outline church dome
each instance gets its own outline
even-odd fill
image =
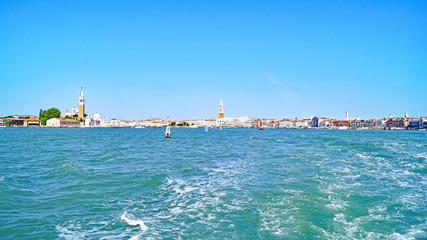
[[[76,106],[74,106],[71,111],[72,114],[75,115],[78,113],[78,108],[77,110]]]
[[[100,114],[99,114],[97,110],[96,112],[93,116],[93,119],[96,120],[101,120]]]

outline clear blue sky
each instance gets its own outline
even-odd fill
[[[224,102],[226,117],[238,117],[246,115],[256,117],[283,117],[326,116],[342,119],[347,109],[352,117],[373,118],[391,115],[403,116],[406,110],[410,116],[427,115],[427,1],[151,1],[4,1],[0,2],[0,116],[15,114],[37,114],[40,108],[58,107],[62,112],[78,105],[79,87],[84,86],[87,113],[94,114],[97,109],[102,117],[132,119],[131,114],[139,114],[141,118],[169,116],[173,119],[198,118],[216,118],[220,99]]]

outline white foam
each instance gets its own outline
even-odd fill
[[[335,199],[331,197],[333,196],[328,196],[328,198],[331,202],[325,206],[330,209],[332,209],[338,211],[346,210],[344,209],[349,205],[346,202],[340,199]]]
[[[176,186],[173,188],[176,193],[181,194],[182,194],[193,191],[194,190],[196,190],[196,188],[188,186],[186,186],[182,189],[180,186]]]
[[[176,207],[172,209],[169,211],[173,214],[177,215],[183,212],[183,211],[180,207]]]
[[[356,157],[357,156],[360,158],[366,159],[370,157],[360,153],[356,153]]]
[[[131,214],[126,211],[121,215],[121,219],[125,221],[130,225],[139,225],[141,229],[141,230],[145,231],[149,229],[148,228],[142,220],[136,218]]]
[[[56,228],[59,233],[59,237],[61,237],[68,240],[81,239],[85,237],[86,235],[82,232],[72,231],[65,227],[64,227],[57,225]],[[75,225],[71,225],[72,229],[74,226]],[[76,228],[80,229],[79,227]]]
[[[4,179],[3,175],[0,179],[0,181],[3,181]]]

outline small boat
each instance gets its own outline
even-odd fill
[[[138,125],[133,128],[140,128],[138,129],[144,128],[146,127]]]
[[[168,126],[166,127],[165,138],[171,138],[170,130],[170,126]]]
[[[259,130],[263,130],[267,129],[263,126],[259,128],[257,129]]]

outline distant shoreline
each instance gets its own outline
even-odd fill
[[[31,129],[35,128],[52,129],[114,129],[132,129],[135,127],[116,127],[112,126],[104,127],[65,127],[62,126],[60,127],[34,126],[0,126],[0,129],[6,129],[22,128]],[[391,130],[392,131],[427,131],[427,129],[386,129],[364,128],[349,128],[345,129],[333,128],[266,128],[265,130],[287,129],[300,130],[343,130],[341,131],[350,130],[370,130],[387,131]],[[194,129],[203,129],[206,127],[196,127],[176,126],[171,126],[171,128]],[[258,130],[258,128],[231,127],[223,127],[223,129],[251,129]],[[165,128],[166,126],[157,127],[147,126],[146,128]],[[219,130],[219,128],[207,128],[210,129]],[[138,129],[140,128],[135,128]]]

